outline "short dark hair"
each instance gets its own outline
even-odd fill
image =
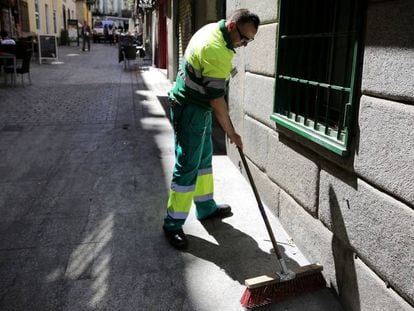
[[[238,9],[233,12],[230,17],[229,20],[233,21],[237,24],[241,24],[252,23],[257,30],[260,23],[260,19],[257,14],[251,12],[247,9]]]

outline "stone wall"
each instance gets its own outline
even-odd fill
[[[279,218],[296,243],[311,261],[317,261],[324,264],[326,280],[337,292],[346,310],[411,310],[414,305],[414,288],[411,284],[414,277],[414,49],[414,5],[413,0],[368,1],[366,10],[363,55],[361,62],[361,93],[355,118],[356,134],[353,138],[351,156],[342,158],[287,130],[276,126],[270,119],[274,105],[275,61],[277,53],[278,1],[227,0],[227,16],[236,8],[246,7],[259,14],[262,22],[255,41],[246,48],[238,50],[234,62],[239,72],[230,82],[229,102],[230,112],[234,125],[244,137],[245,151],[263,201]],[[228,155],[236,165],[241,166],[238,154],[233,146],[228,145]]]

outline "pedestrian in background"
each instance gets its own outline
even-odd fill
[[[112,45],[114,44],[114,30],[113,25],[109,25],[108,28],[108,34],[109,40],[109,44]]]
[[[109,37],[108,26],[106,23],[104,26],[104,43],[109,42]]]
[[[210,218],[224,218],[232,215],[230,205],[217,205],[213,197],[212,144],[212,113],[213,111],[220,125],[226,133],[231,142],[242,148],[242,139],[232,126],[227,109],[227,104],[224,97],[226,93],[229,78],[232,72],[232,66],[231,62],[235,53],[235,48],[243,47],[253,40],[257,32],[260,21],[258,16],[246,9],[239,9],[234,12],[229,19],[206,25],[195,33],[187,46],[182,64],[177,76],[175,85],[169,93],[170,106],[170,114],[175,133],[175,163],[169,197],[167,205],[167,214],[164,220],[163,230],[170,244],[177,248],[187,248],[188,240],[182,228],[190,210],[193,200],[196,207],[196,215],[199,220],[204,220]]]
[[[90,27],[85,20],[84,22],[81,33],[82,39],[83,40],[82,47],[82,51],[85,51],[85,46],[87,42],[88,50],[89,52],[90,50],[90,39],[91,31]]]

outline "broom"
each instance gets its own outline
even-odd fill
[[[264,221],[276,255],[281,267],[281,271],[267,275],[261,276],[245,280],[246,289],[240,301],[243,306],[249,308],[259,307],[264,305],[320,289],[326,286],[326,282],[321,273],[323,267],[318,264],[311,264],[291,270],[288,269],[284,260],[277,247],[277,243],[253,179],[245,157],[240,147],[236,146],[238,150],[258,205],[260,211]]]

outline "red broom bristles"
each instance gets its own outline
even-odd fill
[[[326,282],[321,273],[315,273],[317,274],[308,275],[296,278],[288,281],[271,284],[251,289],[247,288],[246,289],[240,301],[243,307],[253,308],[280,301],[288,298],[293,297],[309,292],[315,291],[326,286]]]

